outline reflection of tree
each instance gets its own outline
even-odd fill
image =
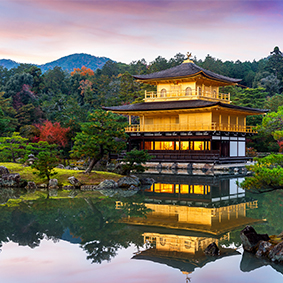
[[[22,202],[13,207],[5,206],[0,207],[1,218],[0,223],[0,242],[7,242],[10,240],[21,245],[26,245],[32,248],[39,246],[42,239],[47,238],[57,242],[61,237],[68,227],[72,236],[81,238],[81,246],[88,254],[87,259],[100,263],[105,260],[109,261],[116,253],[119,248],[126,247],[133,243],[139,247],[144,244],[140,233],[119,221],[124,217],[133,216],[144,216],[148,210],[143,204],[139,204],[141,195],[133,198],[123,199],[123,204],[118,210],[116,206],[116,199],[110,198],[66,199],[57,200],[55,199],[41,199],[31,202]]]
[[[135,231],[124,224],[119,222],[123,217],[132,216],[143,216],[147,210],[144,205],[131,202],[124,200],[123,205],[120,209],[116,209],[116,201],[110,198],[107,198],[102,201],[100,200],[85,199],[93,213],[87,213],[83,221],[87,224],[83,226],[88,229],[81,230],[82,243],[81,244],[83,248],[88,254],[88,259],[92,259],[92,262],[96,262],[100,263],[104,260],[108,261],[115,256],[118,249],[123,247],[126,248],[135,240],[138,246],[143,244],[140,234],[134,235]]]

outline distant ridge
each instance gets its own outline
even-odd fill
[[[62,68],[64,70],[71,72],[76,68],[80,68],[84,66],[93,70],[94,72],[97,68],[101,69],[107,61],[111,60],[110,58],[104,57],[97,57],[89,54],[81,53],[76,53],[78,54],[73,54],[59,58],[59,59],[42,65],[32,64],[40,68],[41,68],[42,72],[44,72],[57,66]],[[6,59],[1,59],[0,62],[0,66],[2,66],[8,69],[10,69],[18,66],[21,64],[12,60]]]
[[[8,59],[1,59],[0,62],[0,66],[2,66],[8,69],[10,69],[18,66],[20,64],[12,60]]]

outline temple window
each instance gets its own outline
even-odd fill
[[[198,95],[200,95],[201,97],[202,93],[202,88],[200,87],[198,87]]]
[[[160,241],[160,245],[165,246],[166,242],[166,239],[164,238],[160,238],[159,241]]]
[[[166,89],[163,88],[160,92],[160,97],[166,97],[166,93],[167,93]]]
[[[181,144],[181,150],[189,150],[190,148],[189,143],[191,142],[187,141],[182,141]]]
[[[144,149],[147,150],[153,150],[153,142],[151,141],[145,141],[144,144]]]
[[[192,91],[191,87],[187,87],[185,90],[185,95],[188,96],[192,95]]]
[[[155,141],[155,150],[174,150],[174,142],[172,141]]]
[[[189,192],[189,185],[180,185],[180,193],[183,194],[188,194]]]

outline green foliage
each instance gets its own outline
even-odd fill
[[[97,110],[88,114],[88,122],[81,124],[81,128],[82,132],[78,133],[75,138],[75,142],[72,151],[72,156],[80,158],[82,157],[91,159],[90,165],[86,171],[87,172],[91,172],[92,168],[98,161],[102,159],[105,154],[111,153],[118,153],[125,148],[125,138],[126,140],[125,127],[126,125],[124,117],[108,112],[101,110]]]
[[[265,100],[268,94],[265,90],[264,88],[257,88],[253,89],[244,89],[241,91],[235,94],[235,96],[231,98],[233,102],[233,104],[240,106],[255,108],[262,109],[265,103]],[[261,123],[262,119],[262,115],[257,115],[255,116],[251,116],[247,117],[247,125],[251,125],[255,126]]]
[[[273,154],[263,158],[255,158],[256,164],[248,166],[248,170],[253,171],[253,177],[246,177],[244,181],[240,185],[242,188],[256,192],[264,192],[283,188],[283,154]]]
[[[129,175],[131,172],[136,173],[141,173],[145,171],[145,169],[143,165],[141,164],[144,164],[149,161],[154,157],[150,155],[144,150],[138,150],[134,149],[129,152],[127,152],[125,156],[122,160],[122,167],[126,174]]]
[[[21,158],[23,158],[25,154],[25,149],[27,145],[27,138],[24,138],[19,135],[20,134],[16,132],[15,131],[11,137],[0,137],[0,158],[1,162],[6,161],[11,161],[16,162],[16,159]]]
[[[33,173],[37,174],[40,178],[44,179],[48,179],[46,180],[49,181],[51,177],[57,174],[57,173],[54,169],[59,163],[59,161],[56,155],[57,152],[53,150],[54,151],[49,151],[47,147],[44,151],[39,152],[34,163],[30,166],[34,169],[38,170],[38,171]]]
[[[274,139],[280,142],[283,140],[283,106],[279,106],[278,108],[278,112],[272,112],[267,114],[263,119],[261,127],[260,126],[259,130],[271,135],[275,138]]]

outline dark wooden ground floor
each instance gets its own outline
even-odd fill
[[[234,163],[245,162],[249,159],[245,155],[245,137],[235,134],[231,135],[171,135],[171,136],[151,134],[140,136],[131,136],[129,137],[127,150],[129,151],[135,148],[140,150],[144,149],[155,158],[150,161],[157,162],[171,162],[186,163],[190,162],[209,163]]]

